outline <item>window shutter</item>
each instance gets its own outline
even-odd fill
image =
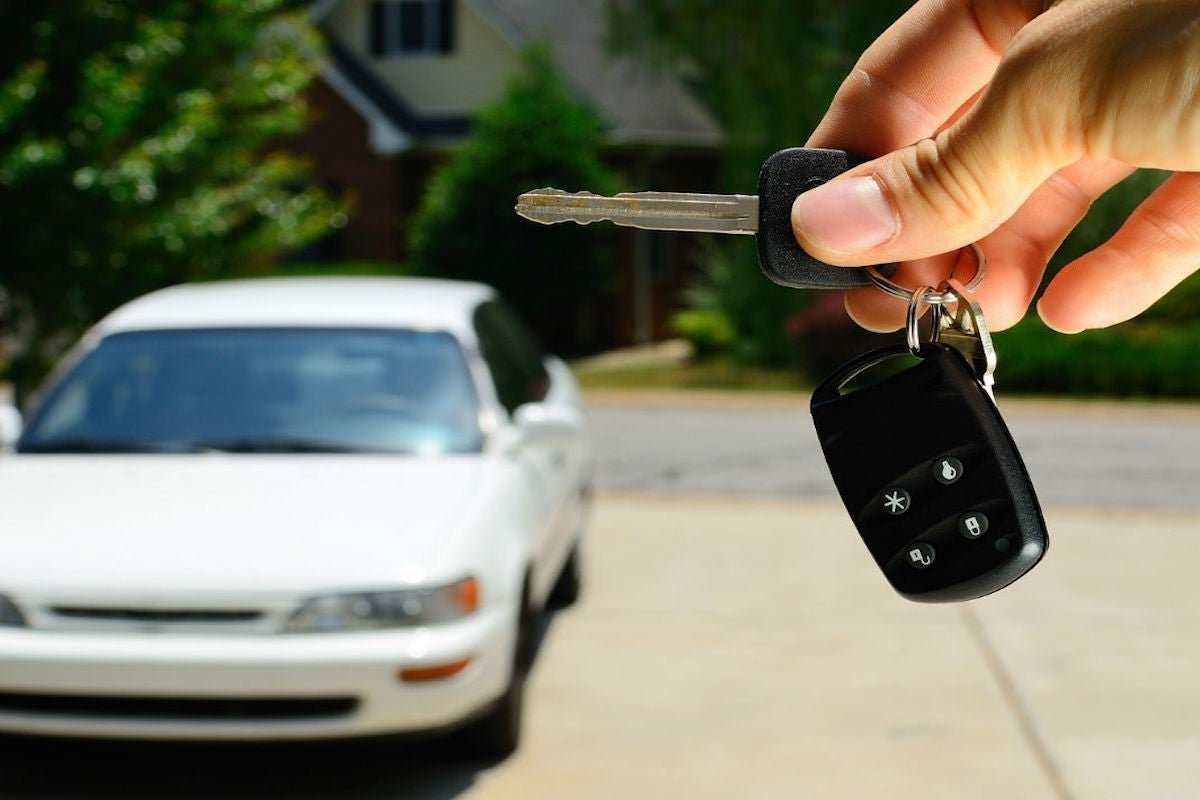
[[[453,53],[455,33],[454,27],[455,19],[455,7],[457,0],[441,0],[438,11],[440,18],[439,22],[440,40],[438,44],[440,53]]]
[[[386,25],[387,11],[384,0],[376,0],[371,4],[370,13],[370,47],[373,55],[380,57],[386,54]]]

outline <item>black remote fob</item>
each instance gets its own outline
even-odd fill
[[[905,344],[873,351],[845,364],[814,391],[811,408],[818,436],[837,489],[866,546],[893,587],[907,599],[925,602],[967,601],[997,591],[1021,577],[1041,559],[1049,543],[1041,510],[1021,457],[993,401],[958,351],[943,344],[925,343],[915,365],[860,388],[846,391],[849,382],[870,376],[886,364],[911,355]]]

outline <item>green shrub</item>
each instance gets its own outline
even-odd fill
[[[1035,317],[1031,316],[1012,329],[994,335],[999,358],[997,380],[1002,390],[1043,394],[1090,394],[1124,397],[1198,397],[1200,393],[1200,321],[1171,325],[1151,319],[1134,321],[1111,328],[1067,336],[1050,331]]]
[[[823,380],[845,362],[869,350],[900,340],[900,334],[882,335],[866,331],[851,320],[845,309],[841,292],[818,292],[813,302],[792,316],[788,321],[787,334],[793,344],[796,362],[811,383],[816,384]]]
[[[758,267],[753,241],[711,241],[703,242],[700,280],[687,291],[685,298],[689,308],[726,320],[732,335],[715,354],[726,355],[736,364],[744,366],[783,367],[795,364],[795,343],[788,337],[788,321],[812,298],[813,293],[796,291],[776,285],[763,276]]]
[[[728,318],[721,311],[714,309],[694,309],[679,312],[672,317],[671,324],[676,333],[686,339],[692,344],[694,357],[701,360],[710,359],[727,352],[736,338],[734,327]]]
[[[586,302],[595,293],[608,290],[616,280],[612,225],[558,225],[547,228],[519,218],[512,208],[519,193],[550,186],[608,194],[617,189],[617,178],[602,164],[599,155],[604,142],[604,124],[593,112],[578,104],[558,74],[549,47],[538,45],[523,52],[521,68],[498,100],[482,108],[473,120],[471,136],[434,175],[410,226],[410,256],[419,274],[482,281],[495,287],[548,340],[553,329],[552,320]]]

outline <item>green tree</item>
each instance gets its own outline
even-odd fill
[[[14,0],[0,5],[0,212],[7,247],[0,268],[0,284],[12,298],[8,333],[22,344],[12,364],[17,381],[33,379],[83,325],[133,296],[167,284],[261,267],[271,253],[304,245],[342,221],[342,208],[307,184],[304,164],[274,147],[280,139],[301,129],[307,111],[302,95],[319,65],[320,46],[294,0]]]
[[[758,168],[768,155],[782,147],[803,144],[820,119],[845,75],[872,40],[912,5],[910,0],[874,0],[870,2],[770,0],[610,0],[609,44],[615,51],[634,55],[647,64],[686,76],[695,92],[723,126],[727,135],[724,154],[726,190],[744,192],[757,181]]]
[[[565,315],[569,317],[588,294],[606,289],[614,279],[611,226],[558,225],[547,228],[519,218],[512,210],[517,195],[531,189],[551,186],[610,193],[617,182],[598,157],[604,141],[603,124],[595,114],[575,102],[556,72],[549,47],[537,45],[523,53],[521,67],[499,99],[478,111],[470,137],[432,177],[427,192],[410,228],[410,257],[417,271],[426,275],[482,281],[495,287],[544,335],[553,335]]]

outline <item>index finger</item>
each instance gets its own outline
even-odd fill
[[[807,143],[812,147],[834,147],[871,156],[882,155],[934,134],[989,81],[1004,50],[1019,30],[1043,10],[1043,0],[920,0],[867,49],[837,92],[826,115]]]

